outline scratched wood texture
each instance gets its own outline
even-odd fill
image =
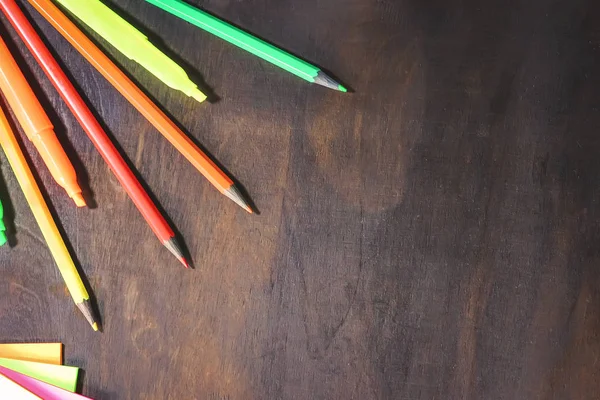
[[[98,207],[77,210],[52,180],[29,144],[25,145],[72,249],[94,293],[103,321],[104,333],[93,333],[73,306],[3,154],[0,159],[13,247],[0,249],[0,341],[60,340],[66,344],[66,362],[84,368],[82,392],[98,400],[372,399],[600,399],[600,189],[600,10],[598,1],[516,0],[328,0],[223,0],[191,1],[330,70],[356,93],[343,94],[310,85],[138,0],[112,0],[111,4],[186,67],[193,79],[213,91],[213,103],[202,105],[162,85],[136,65],[109,49],[115,60],[245,187],[261,213],[249,216],[218,193],[29,6],[25,8],[125,154],[183,236],[197,269],[186,272],[159,243],[4,18],[0,29],[42,98]]]

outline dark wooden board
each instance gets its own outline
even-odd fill
[[[304,0],[190,1],[325,68],[354,90],[348,95],[310,85],[139,0],[112,0],[111,4],[186,67],[193,79],[214,91],[215,102],[201,105],[166,87],[99,40],[118,63],[244,186],[261,212],[251,217],[222,196],[30,7],[26,8],[105,126],[184,238],[197,269],[186,272],[159,243],[4,18],[0,30],[51,110],[59,135],[68,143],[80,173],[87,175],[97,208],[77,210],[52,180],[29,143],[25,145],[77,260],[90,283],[102,314],[104,333],[93,333],[73,305],[3,154],[0,158],[4,189],[9,189],[9,223],[14,226],[14,247],[0,249],[0,341],[63,341],[67,363],[84,368],[83,393],[99,400],[373,399],[600,399],[600,189],[600,9],[597,1]]]

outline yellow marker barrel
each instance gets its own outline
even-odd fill
[[[152,44],[147,37],[99,0],[56,0],[79,19],[107,41],[114,47],[130,59],[137,62],[168,86],[174,89],[179,90],[200,102],[204,101],[206,97],[189,78],[184,70],[170,58]]]

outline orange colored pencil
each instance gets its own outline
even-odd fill
[[[28,0],[31,5],[64,37],[138,110],[147,120],[215,186],[218,190],[244,209],[252,214],[252,210],[230,178],[175,125],[125,74],[89,39],[49,0]]]
[[[82,192],[78,184],[75,170],[54,132],[54,128],[46,113],[17,64],[2,38],[0,38],[0,88],[30,141],[33,143],[56,182],[63,187],[79,208],[86,205]]]

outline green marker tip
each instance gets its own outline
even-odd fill
[[[0,246],[2,246],[7,243],[7,238],[5,232],[6,231],[0,231]]]
[[[340,85],[338,85],[338,90],[345,93],[347,92],[347,90],[344,86]]]

